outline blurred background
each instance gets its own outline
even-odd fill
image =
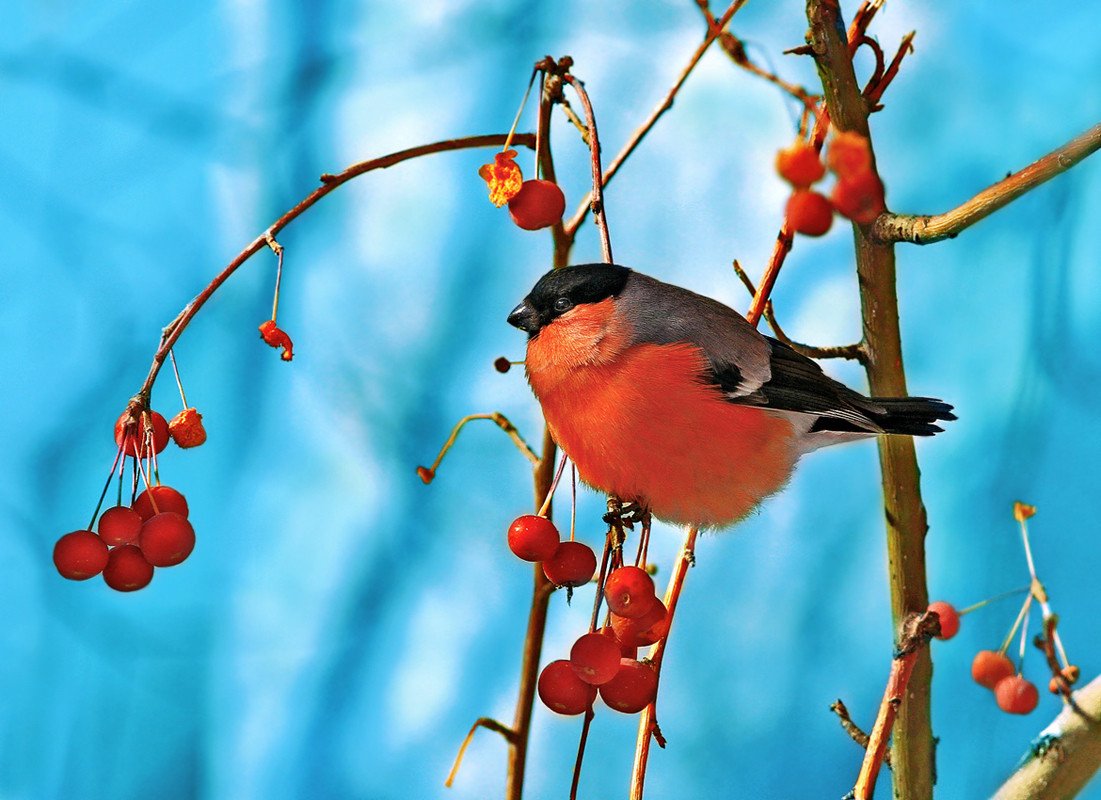
[[[269,315],[275,258],[262,251],[235,275],[188,329],[176,350],[189,401],[205,415],[207,445],[161,456],[161,478],[186,493],[199,542],[192,557],[133,596],[59,578],[49,556],[58,535],[86,525],[114,454],[111,425],[145,376],[162,327],[245,245],[315,186],[320,173],[426,141],[508,129],[535,59],[570,53],[592,96],[608,158],[663,95],[705,33],[694,2],[289,2],[282,0],[87,2],[14,4],[0,46],[0,208],[3,470],[0,492],[0,686],[0,798],[495,798],[503,793],[507,749],[498,735],[480,732],[450,793],[441,785],[470,722],[485,714],[511,722],[532,574],[504,546],[507,523],[532,507],[529,464],[490,423],[469,427],[429,488],[415,477],[463,414],[501,410],[537,445],[541,418],[521,372],[495,373],[494,357],[522,358],[523,338],[503,318],[550,264],[550,235],[522,232],[488,202],[476,171],[490,151],[436,155],[359,179],[328,198],[279,236],[287,252],[279,319],[297,345],[290,365],[259,341],[255,327]],[[930,594],[962,606],[1028,582],[1011,501],[1036,503],[1032,545],[1071,656],[1089,679],[1101,671],[1096,452],[1101,439],[1101,288],[1096,221],[1101,214],[1101,158],[1093,158],[950,242],[897,249],[909,389],[953,402],[960,418],[944,435],[917,443],[929,520]],[[882,693],[892,650],[876,447],[866,442],[808,456],[787,490],[737,529],[701,541],[663,669],[660,720],[670,747],[652,753],[648,797],[839,797],[850,788],[861,756],[827,708],[837,697],[868,728]],[[905,212],[942,212],[1099,121],[1101,58],[1093,6],[1011,3],[887,6],[872,28],[889,54],[910,29],[919,35],[872,129],[891,208]],[[795,131],[792,103],[713,48],[668,113],[613,183],[606,199],[617,261],[745,308],[748,300],[729,265],[735,257],[757,278],[775,238],[786,194],[772,161]],[[1008,717],[968,675],[975,651],[998,646],[1017,609],[1012,599],[966,617],[959,636],[933,646],[939,797],[987,797],[1061,706],[1045,692],[1031,717]],[[861,330],[850,235],[842,224],[822,240],[799,239],[773,297],[789,335],[818,345],[855,341]],[[779,53],[803,41],[803,4],[749,3],[733,24],[753,58],[814,89],[812,62]],[[566,797],[581,723],[535,706],[527,797]],[[599,710],[582,779],[582,797],[625,796],[637,720]],[[579,591],[572,608],[553,597],[543,661],[564,657],[587,623],[592,591]],[[588,187],[587,152],[558,115],[553,143],[570,210]],[[579,536],[600,543],[602,498],[579,495]],[[659,527],[650,550],[664,581],[682,534]],[[181,406],[170,372],[161,374],[153,404],[170,418]],[[598,260],[596,229],[586,224],[573,260]],[[829,361],[828,372],[866,390],[859,367]],[[1042,661],[1031,647],[1024,674],[1046,685]]]

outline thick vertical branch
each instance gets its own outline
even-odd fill
[[[924,543],[928,523],[920,493],[919,470],[911,437],[880,437],[879,450],[887,532],[892,614],[896,628],[907,615],[923,613],[928,605]],[[872,395],[901,396],[908,394],[902,360],[893,245],[873,242],[866,227],[854,226],[855,249],[860,288],[865,348],[868,357],[866,369]],[[838,128],[868,136],[868,108],[856,79],[837,0],[808,0],[809,42],[814,53],[830,116]],[[893,734],[892,755],[895,796],[909,800],[926,800],[932,797],[934,758],[930,708],[931,662],[926,648],[918,655]]]

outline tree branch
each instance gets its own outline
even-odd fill
[[[1006,781],[994,796],[994,800],[1052,800],[1075,797],[1101,766],[1101,675],[1073,695],[1084,714],[1079,714],[1070,706],[1066,706],[1034,743],[1019,769]]]
[[[1070,168],[1101,148],[1101,124],[1098,124],[1064,145],[1021,170],[994,184],[958,207],[942,214],[930,216],[885,213],[876,220],[870,232],[877,243],[907,242],[923,245],[954,237],[964,230],[1028,192]]]

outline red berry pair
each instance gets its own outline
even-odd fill
[[[583,543],[574,541],[560,541],[560,535],[555,525],[547,518],[535,515],[524,515],[514,521],[508,531],[508,546],[519,559],[531,562],[542,562],[545,576],[555,585],[573,588],[589,583],[596,571],[596,557],[592,549]]]

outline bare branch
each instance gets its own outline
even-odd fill
[[[479,727],[498,733],[505,739],[508,744],[515,746],[517,737],[515,731],[492,718],[482,717],[475,721],[463,741],[457,754],[451,770],[445,782],[445,787],[450,788],[456,778],[464,756],[467,749],[472,740],[475,733]]]

